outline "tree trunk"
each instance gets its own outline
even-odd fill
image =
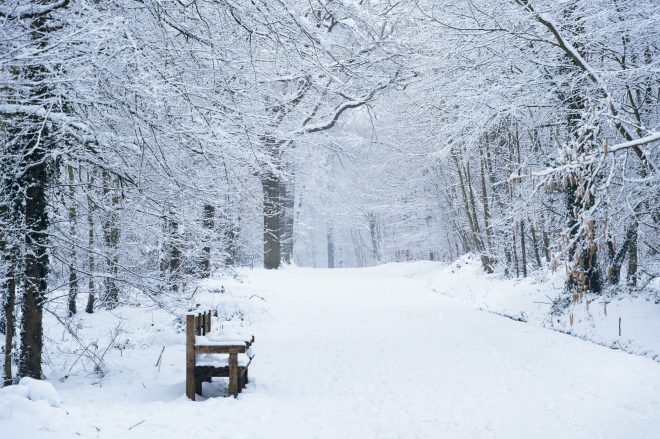
[[[523,277],[526,277],[527,275],[526,242],[525,232],[524,227],[524,220],[521,219],[519,223],[520,227],[520,231],[521,253],[521,264]]]
[[[204,237],[205,241],[202,251],[202,255],[200,265],[201,276],[205,278],[209,277],[211,272],[211,241],[214,235],[213,231],[215,226],[215,207],[209,204],[205,204],[203,210],[203,227],[206,232]]]
[[[334,237],[333,226],[331,222],[327,222],[327,268],[335,268],[335,260]]]
[[[290,182],[281,182],[281,197],[283,205],[281,210],[282,218],[282,237],[282,258],[285,264],[290,264],[292,259],[294,243],[294,226],[295,192],[295,187],[292,173]]]
[[[543,243],[544,255],[547,263],[550,263],[551,260],[550,256],[549,247],[549,239],[548,234],[545,227],[545,223],[543,214],[541,214],[541,223],[542,235]]]
[[[281,261],[281,226],[280,221],[281,217],[280,178],[271,172],[266,172],[261,179],[263,191],[263,218],[264,234],[263,238],[264,244],[264,268],[269,269],[276,269],[280,267]]]
[[[484,215],[484,226],[486,235],[486,239],[488,246],[488,248],[492,248],[492,233],[490,225],[489,205],[488,201],[484,162],[485,160],[482,152],[480,163],[481,178],[482,200]]]
[[[88,281],[88,298],[85,311],[90,314],[92,314],[94,310],[95,300],[95,284],[94,273],[95,269],[94,246],[95,242],[94,231],[94,219],[93,215],[94,207],[91,195],[94,182],[94,175],[92,169],[88,174],[87,214],[88,240],[88,268],[89,272]]]
[[[367,218],[370,235],[372,246],[372,256],[374,261],[380,262],[382,257],[380,249],[380,236],[377,217],[375,214],[371,212],[367,214]]]
[[[516,278],[520,276],[519,260],[516,247],[517,245],[516,232],[516,228],[514,225],[513,230],[513,242],[512,247],[513,261],[516,274]]]
[[[46,189],[48,185],[48,161],[44,147],[37,145],[45,140],[34,137],[26,146],[25,169],[20,186],[26,188],[25,205],[25,218],[27,229],[25,236],[24,275],[25,284],[21,302],[21,347],[18,365],[18,376],[41,379],[42,375],[43,319],[43,306],[47,289],[47,277],[49,265],[47,228],[48,224]],[[48,136],[43,127],[40,134],[44,139]]]
[[[240,223],[240,216],[236,220],[229,218],[227,223],[225,235],[226,240],[225,251],[225,264],[228,266],[232,266],[236,263],[236,259],[238,255],[239,243],[238,245],[239,232],[240,232],[237,224]]]
[[[0,272],[0,279],[4,279],[2,286],[2,305],[3,315],[1,320],[2,326],[0,330],[5,335],[4,356],[3,386],[12,385],[12,356],[13,340],[16,326],[15,321],[16,284],[15,275],[15,261],[16,253],[11,251],[10,246],[0,234],[0,251],[3,258],[4,272]]]
[[[178,245],[178,223],[175,219],[173,211],[171,211],[163,216],[163,242],[160,260],[160,268],[162,283],[162,287],[166,286],[172,291],[177,291],[179,286],[181,263],[181,252]]]
[[[539,247],[539,242],[538,242],[536,230],[533,223],[530,221],[530,229],[535,260],[537,265],[537,268],[541,268],[542,265],[540,256]]]
[[[488,273],[492,273],[492,267],[490,259],[486,253],[485,247],[481,237],[476,212],[474,193],[472,187],[469,166],[465,169],[465,176],[462,171],[463,167],[459,161],[456,151],[452,151],[452,157],[454,161],[459,179],[463,200],[464,210],[467,216],[476,250],[480,253],[480,257],[484,271]]]
[[[181,273],[182,259],[181,261],[182,254],[179,245],[179,227],[178,222],[174,219],[169,219],[169,236],[170,244],[169,249],[170,249],[168,270],[169,274],[168,278],[169,280],[169,288],[173,291],[177,291],[180,289]]]
[[[105,202],[109,204],[107,208],[103,230],[107,253],[106,257],[108,262],[107,275],[105,281],[105,294],[104,301],[108,309],[113,309],[118,305],[119,299],[119,289],[117,285],[118,279],[118,264],[119,260],[118,247],[120,235],[117,212],[119,201],[119,196],[110,175],[107,171],[103,171],[103,191],[105,198]]]
[[[68,267],[69,275],[68,308],[69,316],[73,316],[77,311],[76,303],[78,291],[77,261],[75,245],[77,232],[76,221],[77,212],[75,202],[75,182],[73,166],[68,165],[67,168],[69,183],[69,199],[70,205],[68,209],[69,233],[69,238],[72,242],[69,252],[69,262]]]
[[[638,248],[637,244],[638,240],[638,223],[636,219],[631,227],[632,231],[630,241],[629,256],[629,260],[627,278],[627,284],[632,287],[637,285],[638,254]]]

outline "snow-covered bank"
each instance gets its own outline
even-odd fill
[[[629,355],[562,334],[473,309],[460,301],[433,293],[428,286],[437,284],[445,267],[434,263],[422,262],[361,269],[314,269],[288,268],[276,271],[244,270],[244,280],[214,279],[204,282],[194,301],[220,311],[213,328],[236,326],[255,334],[255,360],[250,370],[251,384],[237,399],[220,397],[224,392],[224,379],[204,388],[205,396],[194,403],[184,398],[184,340],[180,319],[162,310],[125,306],[114,311],[80,316],[79,335],[95,342],[103,356],[103,374],[95,373],[93,360],[76,361],[73,352],[49,351],[49,380],[62,400],[58,408],[41,399],[34,401],[16,389],[0,393],[0,436],[1,438],[168,438],[173,437],[264,438],[554,438],[655,438],[660,428],[660,365],[647,358]],[[74,341],[50,320],[49,337],[58,337],[60,348]],[[457,276],[444,278],[447,286],[461,278]],[[476,272],[471,277],[486,282]]]
[[[502,315],[513,319],[532,323],[559,331],[615,349],[620,349],[626,352],[646,356],[660,362],[660,291],[651,289],[645,294],[624,293],[617,295],[592,296],[579,303],[572,304],[563,313],[552,313],[552,304],[561,296],[564,283],[561,273],[533,272],[528,278],[506,279],[496,274],[489,275],[484,273],[478,258],[469,254],[450,265],[433,269],[428,286],[438,293],[465,301],[482,310]]]

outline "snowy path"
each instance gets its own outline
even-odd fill
[[[394,266],[371,269],[337,270],[288,269],[277,272],[254,271],[246,288],[264,298],[269,315],[254,325],[256,356],[251,372],[253,383],[239,398],[213,398],[191,403],[183,397],[183,349],[169,349],[160,376],[135,370],[119,377],[107,376],[103,387],[85,391],[72,383],[57,385],[69,415],[48,428],[55,434],[42,437],[74,437],[65,432],[80,433],[82,437],[163,438],[186,437],[213,438],[508,438],[657,438],[660,430],[660,364],[592,344],[565,335],[480,312],[429,291],[422,276],[399,272]],[[127,362],[134,358],[124,353]]]
[[[430,294],[421,281],[393,275],[380,268],[371,270],[298,270],[279,273],[261,273],[253,279],[256,289],[267,291],[274,320],[271,331],[260,336],[261,357],[255,372],[275,406],[261,416],[252,430],[274,432],[278,425],[286,425],[300,437],[454,437],[458,438],[569,437],[657,437],[660,426],[660,365],[560,334],[464,307],[441,296]],[[289,367],[280,362],[287,357],[298,361]]]

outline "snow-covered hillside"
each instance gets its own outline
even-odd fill
[[[254,363],[251,367],[251,384],[238,398],[223,398],[225,383],[222,379],[204,387],[205,396],[193,403],[184,397],[184,336],[180,319],[164,310],[129,307],[77,317],[80,342],[96,352],[88,355],[66,351],[81,346],[50,317],[47,335],[59,342],[48,354],[48,384],[39,387],[28,381],[0,390],[0,430],[2,438],[123,438],[206,437],[229,438],[417,438],[432,437],[455,438],[655,438],[660,430],[660,364],[650,359],[614,350],[532,324],[523,323],[475,309],[470,303],[443,295],[466,291],[472,302],[496,311],[525,312],[526,319],[536,321],[544,312],[541,306],[536,314],[524,302],[515,307],[505,297],[513,287],[523,291],[532,285],[545,292],[549,286],[527,282],[497,281],[466,269],[470,261],[462,261],[463,269],[431,263],[390,264],[369,269],[322,269],[244,270],[242,279],[213,279],[204,283],[195,297],[198,304],[220,310],[216,328],[239,327],[256,335]],[[102,359],[101,372],[94,372],[94,356]],[[633,327],[625,320],[624,335]],[[540,293],[534,290],[529,303]]]

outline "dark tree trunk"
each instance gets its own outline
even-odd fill
[[[2,286],[2,307],[3,315],[1,321],[2,325],[0,332],[5,335],[4,352],[3,386],[12,385],[12,356],[13,340],[16,326],[15,321],[16,285],[14,263],[15,253],[11,251],[3,236],[0,236],[0,250],[5,268],[5,272],[0,274],[4,279]]]
[[[94,219],[93,215],[94,207],[91,195],[94,182],[94,176],[93,171],[90,171],[88,175],[87,215],[88,239],[88,268],[89,272],[88,279],[88,298],[85,311],[90,314],[92,314],[94,310],[95,300],[95,276],[94,272],[95,268],[94,249],[95,240],[94,235]]]
[[[21,165],[22,173],[17,179],[17,185],[24,195],[23,205],[25,226],[22,285],[20,335],[21,345],[18,363],[18,377],[29,377],[41,379],[42,375],[43,323],[43,308],[47,286],[47,276],[49,267],[48,244],[48,203],[46,191],[49,183],[49,168],[54,141],[48,127],[40,117],[32,116],[27,118],[26,122],[28,132],[21,139],[23,151],[23,159]],[[32,99],[37,103],[51,95],[51,91],[47,85],[48,69],[42,66],[32,66],[26,73],[27,78],[37,85],[33,92]],[[33,38],[41,49],[47,46],[46,36],[48,25],[46,17],[42,16],[34,20],[31,24]]]
[[[292,259],[294,244],[294,220],[295,198],[295,186],[293,178],[292,174],[290,182],[281,182],[281,198],[283,204],[281,214],[282,212],[282,233],[281,237],[282,241],[281,245],[282,249],[282,258],[285,264],[290,264]]]
[[[638,248],[637,244],[638,240],[638,223],[636,219],[631,227],[632,231],[630,239],[629,258],[628,270],[627,277],[627,284],[630,286],[637,286],[638,253]]]
[[[526,242],[524,226],[524,220],[521,219],[519,223],[520,225],[520,231],[521,253],[521,264],[523,277],[527,277],[527,271]]]
[[[541,223],[542,235],[543,243],[544,255],[547,263],[550,263],[551,259],[550,257],[549,244],[549,239],[548,234],[545,227],[545,223],[543,215],[541,213]]]
[[[214,233],[213,233],[215,225],[215,207],[209,204],[205,204],[203,210],[203,227],[206,231],[204,245],[202,249],[202,255],[200,263],[201,276],[206,278],[210,276],[211,270],[211,243]]]
[[[76,268],[73,264],[70,264],[68,268],[69,274],[69,288],[67,301],[68,307],[68,312],[70,317],[76,314],[77,310],[77,306],[76,302],[78,291],[78,280]]]
[[[106,247],[108,253],[106,257],[108,262],[108,272],[105,281],[105,294],[104,301],[107,308],[112,309],[118,305],[119,301],[118,275],[119,261],[118,247],[120,235],[117,212],[119,201],[119,196],[112,180],[108,172],[104,171],[103,176],[104,187],[103,191],[106,198],[105,202],[109,203],[108,210],[105,220],[103,230]]]
[[[539,242],[538,242],[536,230],[533,223],[530,220],[530,229],[535,260],[538,269],[542,266],[540,254],[539,249]]]
[[[179,247],[178,228],[178,223],[174,218],[174,213],[170,211],[169,215],[163,216],[163,243],[160,264],[161,277],[163,282],[170,290],[175,291],[179,290],[179,282],[181,274],[181,252]]]
[[[71,203],[68,209],[69,232],[72,243],[69,253],[69,266],[68,264],[69,277],[68,308],[69,316],[73,316],[77,311],[76,301],[78,293],[77,258],[75,246],[76,236],[77,232],[76,221],[77,212],[75,202],[75,185],[74,170],[72,166],[68,164],[67,169],[69,184],[69,202]]]
[[[169,269],[169,286],[172,291],[178,291],[181,277],[182,255],[179,245],[179,238],[178,240],[179,231],[178,222],[173,219],[169,219],[169,230],[170,234],[169,239],[171,240],[170,249],[168,271]]]
[[[21,348],[18,365],[18,377],[42,378],[42,364],[41,360],[43,343],[43,306],[47,289],[47,278],[49,263],[49,259],[47,251],[48,243],[48,237],[47,232],[48,222],[46,190],[48,183],[48,162],[46,151],[43,146],[37,146],[47,138],[46,128],[42,128],[40,141],[37,135],[26,144],[25,169],[19,186],[26,188],[25,209],[25,218],[27,230],[25,235],[24,278],[25,284],[21,304]],[[36,122],[33,126],[39,126]]]
[[[516,247],[517,245],[516,232],[516,228],[514,225],[512,250],[514,267],[515,269],[516,277],[519,277],[520,275],[519,260]]]
[[[635,222],[626,229],[625,236],[620,248],[616,251],[614,242],[610,236],[607,242],[608,252],[610,259],[610,263],[607,274],[609,283],[616,286],[620,280],[620,273],[623,262],[632,245],[634,239],[636,242],[636,235],[637,223]]]
[[[485,172],[483,152],[480,162],[481,180],[482,200],[484,216],[484,225],[486,236],[486,241],[489,248],[492,248],[492,233],[490,225],[489,203],[488,199]]]
[[[264,268],[269,269],[276,269],[280,267],[281,261],[281,223],[280,225],[281,216],[280,178],[271,172],[268,172],[262,175],[261,181],[263,190],[263,218],[264,234],[263,238],[264,244]]]

